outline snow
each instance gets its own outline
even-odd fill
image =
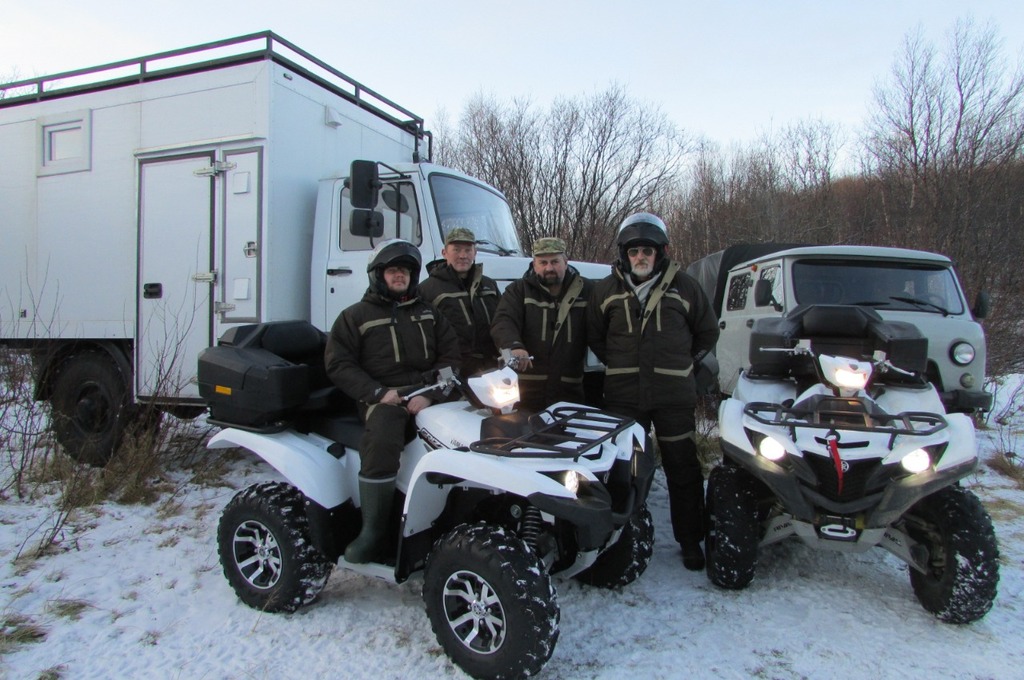
[[[443,653],[432,632],[421,600],[421,578],[398,585],[336,569],[317,601],[291,615],[260,613],[240,603],[220,571],[215,540],[218,515],[237,489],[278,476],[254,457],[230,458],[227,472],[212,486],[190,482],[186,471],[171,472],[179,491],[150,506],[104,503],[73,515],[58,538],[58,551],[35,560],[13,559],[24,546],[33,545],[52,521],[54,495],[33,501],[0,498],[0,586],[3,621],[19,615],[46,628],[45,640],[0,648],[0,677],[121,678],[468,678]],[[1024,615],[1019,611],[1024,580],[1024,491],[983,465],[964,482],[986,503],[1000,540],[1001,574],[998,599],[986,617],[971,625],[943,624],[920,607],[911,589],[906,566],[880,548],[855,555],[812,551],[794,539],[762,549],[757,575],[746,591],[725,591],[713,586],[702,572],[686,572],[670,532],[664,479],[659,470],[648,502],[657,528],[654,554],[647,572],[627,588],[607,592],[570,581],[556,581],[561,616],[560,639],[539,678],[705,677],[727,678],[936,678],[1024,678]],[[992,456],[999,441],[1015,435],[993,429],[979,432],[983,458]]]

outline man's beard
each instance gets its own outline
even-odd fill
[[[545,285],[548,286],[559,284],[561,280],[559,276],[556,272],[550,272],[542,275],[542,280]]]
[[[648,279],[653,274],[654,268],[653,263],[648,263],[644,265],[634,265],[631,272],[634,279],[639,282]]]

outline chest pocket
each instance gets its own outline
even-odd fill
[[[434,317],[431,312],[427,311],[417,315],[410,316],[414,326],[418,329],[419,339],[417,350],[422,352],[422,357],[429,360],[433,359]],[[411,347],[406,350],[412,351]]]

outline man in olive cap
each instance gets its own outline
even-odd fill
[[[513,356],[519,359],[521,407],[531,411],[539,411],[557,401],[582,402],[584,365],[587,349],[586,326],[586,308],[592,284],[567,263],[565,243],[561,238],[545,237],[534,242],[532,251],[533,261],[521,279],[511,282],[501,297],[490,333],[498,349],[511,349]]]
[[[454,328],[459,337],[462,360],[461,375],[468,377],[482,369],[496,366],[497,351],[490,335],[490,324],[494,318],[500,294],[495,281],[483,275],[483,266],[476,262],[476,237],[468,228],[457,227],[448,232],[442,252],[443,259],[436,260],[426,265],[429,277],[419,288],[420,296],[435,306]]]

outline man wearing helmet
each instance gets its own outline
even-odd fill
[[[695,363],[715,346],[719,332],[717,318],[700,285],[667,256],[668,236],[664,221],[651,213],[638,213],[626,218],[619,229],[616,241],[619,253],[611,275],[595,284],[588,308],[588,339],[592,350],[606,365],[604,392],[607,408],[635,418],[646,428],[653,426],[659,445],[668,487],[674,537],[681,547],[685,568],[692,570],[703,569],[705,561],[701,545],[705,534],[703,474],[696,453],[695,424],[696,387],[694,377]]]
[[[497,352],[490,334],[490,324],[494,317],[500,294],[494,280],[483,275],[482,265],[475,263],[476,251],[476,238],[471,230],[459,227],[450,230],[445,239],[445,245],[442,251],[443,259],[432,262],[427,266],[429,277],[420,287],[421,297],[435,306],[454,328],[460,340],[462,361],[461,375],[469,376],[481,369],[495,364]]]
[[[355,564],[381,560],[386,544],[386,536],[397,474],[408,421],[440,395],[424,394],[405,400],[402,395],[423,386],[427,375],[445,366],[459,366],[459,339],[447,321],[416,294],[421,261],[417,247],[405,240],[393,239],[382,243],[375,249],[367,268],[370,286],[361,300],[343,311],[332,326],[325,352],[326,372],[337,386],[356,401],[365,430],[360,443],[359,489],[363,521],[361,533],[345,550],[345,559]]]
[[[587,350],[585,309],[592,282],[582,277],[567,261],[563,239],[548,237],[535,240],[532,250],[533,261],[521,279],[512,281],[502,295],[490,330],[496,346],[501,349],[510,349],[519,362],[520,405],[526,410],[539,411],[558,401],[582,402],[584,364]]]

